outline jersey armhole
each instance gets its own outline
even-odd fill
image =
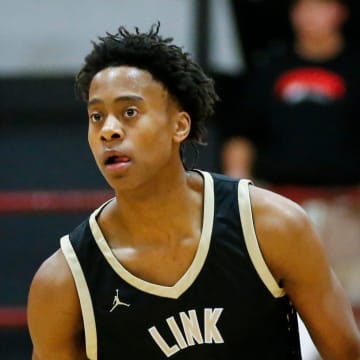
[[[97,360],[97,339],[96,326],[94,312],[90,294],[80,263],[71,243],[68,235],[61,238],[60,243],[62,251],[69,266],[75,282],[80,302],[84,326],[86,349],[86,353],[89,360]]]
[[[253,183],[249,180],[243,179],[239,181],[238,188],[238,198],[240,218],[245,241],[248,253],[255,269],[258,275],[266,287],[276,299],[285,295],[284,289],[280,287],[271,273],[264,259],[259,245],[254,226],[249,190],[249,186]]]

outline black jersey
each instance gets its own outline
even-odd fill
[[[128,272],[114,256],[97,223],[96,219],[101,207],[71,233],[61,239],[61,247],[73,274],[80,300],[84,324],[87,356],[92,360],[137,359],[194,359],[198,360],[225,359],[264,360],[301,359],[297,327],[296,314],[288,298],[272,276],[261,254],[254,230],[248,187],[250,183],[246,180],[238,181],[219,175],[203,172],[204,188],[203,227],[197,251],[189,268],[174,286],[163,286],[145,281]]]

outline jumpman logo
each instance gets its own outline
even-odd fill
[[[118,293],[118,289],[116,289],[116,295],[114,296],[113,305],[113,306],[110,311],[111,313],[117,306],[121,306],[121,305],[129,307],[131,305],[120,301]]]

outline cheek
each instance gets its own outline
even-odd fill
[[[154,154],[165,155],[171,148],[171,137],[164,131],[159,130],[158,132],[154,133],[149,136],[145,138],[143,138],[141,145],[144,151],[150,153]]]
[[[162,126],[160,127],[155,127],[158,129],[150,129],[137,139],[136,147],[139,149],[141,148],[143,153],[146,158],[150,159],[156,158],[158,159],[166,157],[167,158],[173,150],[172,132],[170,131],[169,126]]]
[[[166,116],[164,116],[163,112],[153,112],[147,117],[143,119],[143,122],[139,128],[141,131],[144,142],[148,143],[149,145],[154,143],[165,144],[172,141],[173,132],[173,128],[172,128],[170,119]]]

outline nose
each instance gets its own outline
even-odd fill
[[[115,116],[109,115],[106,119],[101,130],[100,136],[102,141],[111,141],[117,139],[121,139],[124,137],[124,133],[122,128],[120,122]]]

